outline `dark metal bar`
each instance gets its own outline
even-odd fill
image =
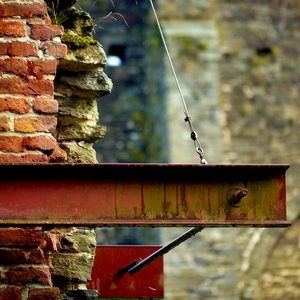
[[[120,269],[117,273],[116,277],[119,278],[125,274],[132,268],[137,265],[140,261],[142,261],[141,257],[140,259],[139,257],[138,259],[136,259],[130,263],[126,266]]]
[[[169,243],[153,253],[128,270],[128,274],[132,275],[139,271],[163,255],[167,253],[174,248],[193,236],[204,229],[204,227],[200,226],[198,227],[194,227],[190,229]]]

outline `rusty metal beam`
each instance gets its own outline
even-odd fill
[[[45,225],[50,224],[96,226],[197,226],[201,225],[209,227],[222,226],[287,226],[291,223],[286,221],[286,188],[285,173],[289,165],[208,165],[192,164],[188,165],[170,164],[56,164],[37,165],[0,165],[0,225]]]

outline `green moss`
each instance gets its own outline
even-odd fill
[[[64,32],[62,36],[62,42],[72,49],[81,48],[83,48],[90,45],[95,45],[99,42],[96,40],[95,40],[89,36],[85,36],[83,37],[76,34],[71,34],[67,32]]]

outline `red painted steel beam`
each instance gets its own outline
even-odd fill
[[[291,223],[286,221],[286,186],[285,173],[289,165],[208,165],[192,164],[188,165],[168,164],[61,164],[30,165],[0,165],[0,225],[45,225],[50,224],[96,226],[194,226],[201,225],[210,227],[219,226],[287,226]]]

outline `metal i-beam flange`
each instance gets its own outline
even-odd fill
[[[0,165],[0,225],[44,225],[48,224],[98,226],[205,226],[209,227],[220,226],[287,226],[291,223],[286,221],[286,188],[285,173],[289,165],[210,165],[190,164],[186,165],[172,164],[43,164],[31,165]]]

